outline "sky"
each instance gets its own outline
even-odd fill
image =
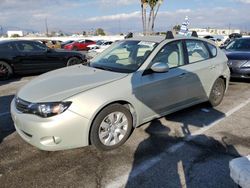
[[[102,28],[108,33],[140,32],[142,29],[140,0],[93,0],[89,1],[85,0],[0,0],[0,26],[5,30],[9,29],[16,30],[31,30],[41,32],[45,32],[45,20],[47,20],[49,31],[61,31],[70,33],[95,30],[97,28]],[[168,30],[177,24],[181,25],[184,20],[185,16],[189,16],[190,22],[190,27],[195,28],[200,27],[204,28],[208,27],[223,28],[237,28],[250,31],[250,18],[249,14],[250,4],[250,0],[211,0],[207,1],[203,0],[165,0],[160,8],[155,25],[155,31],[164,31]]]

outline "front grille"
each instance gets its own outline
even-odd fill
[[[21,112],[23,113],[27,113],[29,110],[29,105],[33,104],[29,102],[28,102],[17,97],[16,96],[15,101],[16,109]]]

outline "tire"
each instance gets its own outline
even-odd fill
[[[76,57],[72,57],[70,58],[69,58],[67,62],[67,66],[71,66],[74,65],[82,63],[80,62],[82,61],[78,58]]]
[[[97,116],[93,122],[90,132],[90,138],[91,144],[95,146],[97,149],[102,150],[111,150],[116,148],[124,144],[130,135],[132,130],[132,116],[129,110],[123,106],[119,104],[113,104],[103,109]]]
[[[0,62],[0,80],[6,80],[12,77],[13,73],[13,69],[12,68],[8,63],[1,61]]]
[[[218,78],[213,85],[209,98],[209,102],[213,107],[217,106],[222,102],[225,92],[225,84],[223,79],[222,78]]]
[[[78,51],[78,48],[77,47],[73,47],[72,50],[74,51]]]

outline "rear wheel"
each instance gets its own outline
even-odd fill
[[[82,63],[81,62],[81,60],[79,58],[75,57],[71,57],[67,62],[67,66],[71,66],[74,65]]]
[[[213,86],[209,97],[209,101],[212,106],[218,106],[222,101],[224,96],[225,90],[225,84],[223,79],[222,78],[218,78],[215,82]]]
[[[90,133],[90,140],[93,145],[98,149],[103,150],[109,150],[114,149],[118,147],[124,143],[128,138],[129,137],[132,130],[132,116],[129,110],[123,106],[118,104],[114,104],[107,107],[100,112],[95,119],[92,126]]]
[[[12,68],[8,63],[1,61],[0,62],[0,80],[6,80],[10,78],[13,74],[13,72]]]

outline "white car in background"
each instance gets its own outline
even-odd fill
[[[95,43],[97,44],[93,44],[88,46],[90,52],[91,50],[94,51],[101,52],[103,51],[110,46],[113,42],[114,41],[108,41],[100,40]]]
[[[89,45],[88,48],[89,48],[88,53],[89,57],[93,58],[94,57],[105,50],[106,49],[114,42],[112,41],[108,41],[100,40],[95,43],[97,44]]]

